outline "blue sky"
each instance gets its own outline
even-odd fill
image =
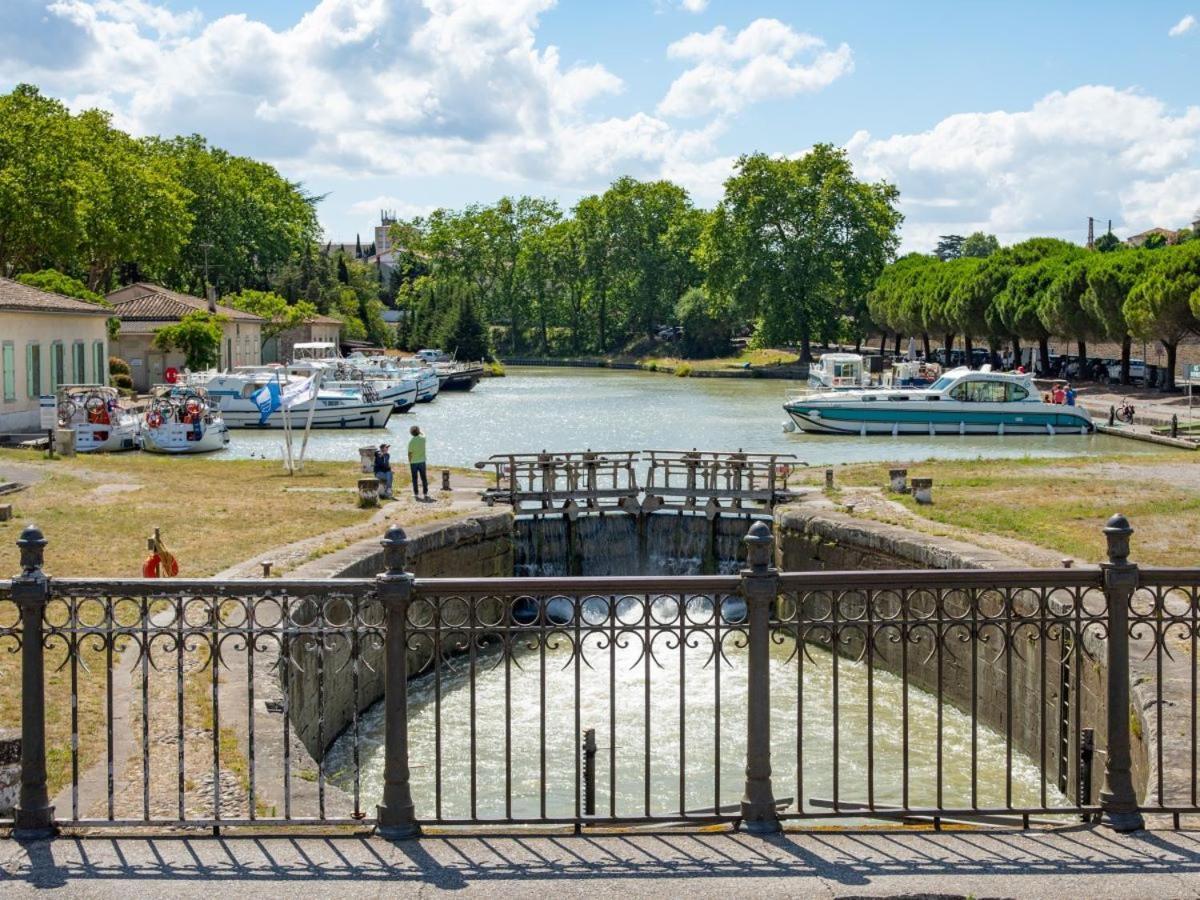
[[[1200,2],[860,2],[853,4],[671,0],[580,2],[541,0],[305,0],[301,2],[106,0],[6,0],[8,28],[0,36],[0,88],[30,80],[74,107],[102,106],[134,133],[202,133],[232,151],[267,159],[326,198],[319,211],[331,239],[367,234],[381,205],[409,214],[522,192],[551,196],[567,206],[622,174],[676,179],[705,206],[714,203],[737,155],[758,150],[792,156],[821,140],[845,145],[862,175],[895,181],[904,200],[906,249],[927,249],[940,232],[988,229],[1007,241],[1042,232],[1082,241],[1087,215],[1112,219],[1119,233],[1186,223],[1200,207],[1200,109],[1195,89],[1200,53]]]

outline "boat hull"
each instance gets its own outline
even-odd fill
[[[223,449],[230,441],[229,430],[223,421],[219,420],[205,426],[198,438],[193,425],[170,422],[154,428],[144,425],[142,432],[142,449],[147,452],[177,455],[211,452]]]
[[[785,409],[799,429],[812,433],[855,435],[918,435],[1084,434],[1093,432],[1094,427],[1088,415],[1071,406],[1048,411],[1037,404],[1035,409],[988,408],[992,404],[975,404],[971,410],[934,408],[935,404],[906,403],[903,410],[865,403],[823,407],[813,404],[788,404]]]
[[[139,431],[135,421],[114,424],[79,424],[71,426],[75,434],[75,451],[79,453],[100,452],[117,452],[136,449],[138,447]]]
[[[393,411],[392,401],[388,400],[367,404],[348,404],[326,407],[318,406],[312,417],[312,427],[323,429],[337,428],[342,429],[384,428]],[[283,429],[286,415],[291,427],[297,429],[305,428],[309,414],[308,405],[304,404],[289,411],[275,410],[265,423],[260,422],[261,417],[257,408],[252,405],[248,409],[228,408],[222,406],[221,414],[228,428],[253,429]]]

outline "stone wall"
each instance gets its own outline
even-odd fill
[[[360,648],[357,697],[349,658],[350,644],[334,639],[326,646],[320,668],[325,690],[318,690],[318,649],[311,644],[292,651],[296,664],[291,670],[287,690],[293,733],[314,759],[319,759],[333,741],[352,721],[355,710],[361,712],[383,696],[382,647],[367,641]],[[420,577],[499,577],[513,574],[513,518],[510,511],[492,511],[406,529],[409,541],[408,569]],[[378,538],[372,538],[298,568],[289,576],[297,578],[371,578],[383,569],[383,552]],[[410,650],[409,668],[415,675],[427,662],[426,657]],[[368,620],[378,620],[382,613],[376,608],[361,611]],[[274,692],[281,691],[277,681]]]
[[[1104,642],[1089,634],[1081,665],[1070,652],[1063,660],[1062,643],[1032,641],[1028,631],[1013,642],[1014,653],[1000,652],[999,630],[990,629],[992,641],[981,646],[973,665],[970,644],[945,639],[938,655],[927,629],[916,633],[917,641],[908,645],[907,668],[910,683],[924,690],[937,692],[939,657],[943,697],[968,714],[974,701],[979,721],[1003,737],[1010,726],[1008,710],[1011,698],[1013,746],[1035,761],[1040,760],[1043,722],[1048,773],[1065,778],[1074,799],[1078,762],[1069,751],[1066,772],[1058,767],[1062,684],[1074,685],[1082,728],[1095,728],[1097,747],[1106,746]],[[800,504],[776,510],[777,564],[786,571],[889,569],[987,569],[1026,568],[1025,564],[999,553],[965,543],[919,533],[898,526],[854,518],[818,504]],[[899,675],[903,665],[900,644],[878,640],[874,657],[879,665]],[[1134,735],[1134,784],[1146,784],[1146,751]],[[857,657],[862,650],[862,634],[849,630],[850,641],[838,649],[847,656]],[[1103,755],[1095,754],[1091,800],[1096,801],[1102,783]],[[965,596],[951,594],[945,598],[947,612],[957,615],[969,609]],[[1032,607],[1032,599],[1017,595],[1016,605]],[[1045,710],[1037,701],[1044,680]],[[916,597],[914,609],[926,604]],[[972,668],[977,672],[973,689]]]

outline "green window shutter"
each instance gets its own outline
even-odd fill
[[[27,397],[34,400],[39,396],[40,386],[40,374],[38,370],[40,361],[38,352],[39,346],[30,342],[26,347],[26,367]]]
[[[108,383],[104,357],[104,342],[100,340],[93,341],[93,357],[94,379],[95,383],[103,385]]]
[[[3,402],[14,402],[16,397],[15,348],[13,342],[5,342],[0,350],[0,356],[2,356],[3,386]]]
[[[56,392],[60,385],[62,385],[65,375],[65,356],[64,347],[61,342],[56,341],[51,344],[50,388],[51,392]]]
[[[86,366],[86,355],[85,346],[82,341],[76,341],[73,345],[73,370],[72,375],[73,379],[76,384],[82,384],[87,383]]]

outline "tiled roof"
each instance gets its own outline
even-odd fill
[[[124,321],[177,321],[188,313],[197,310],[208,311],[208,302],[202,298],[176,292],[154,284],[138,283],[120,289],[107,295],[108,301],[113,304],[115,313]],[[216,312],[231,320],[246,322],[262,322],[261,317],[217,303]]]
[[[39,311],[104,316],[111,316],[112,312],[97,304],[38,289],[0,276],[0,310]]]

